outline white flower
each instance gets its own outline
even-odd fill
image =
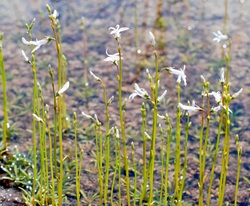
[[[223,83],[225,82],[224,73],[224,68],[221,68],[220,75],[220,83],[224,84]]]
[[[190,113],[204,110],[196,105],[195,106],[195,102],[193,100],[192,106],[184,105],[181,103],[178,104],[178,105],[181,109],[189,112]]]
[[[139,87],[138,84],[135,83],[134,88],[135,88],[134,93],[132,93],[129,97],[129,99],[134,99],[134,97],[139,96],[146,99],[150,97],[149,96],[146,90],[142,88]]]
[[[97,115],[96,114],[94,115],[95,121],[97,124],[101,124],[99,120],[98,119]]]
[[[113,35],[116,40],[119,40],[121,36],[120,33],[121,32],[128,30],[130,28],[125,27],[121,27],[121,29],[119,25],[116,25],[116,28],[112,27],[109,28],[109,30],[113,30],[109,33],[112,35]]]
[[[150,135],[146,132],[144,132],[144,133],[148,140],[151,140],[152,139]]]
[[[26,62],[30,63],[29,59],[26,55],[23,49],[22,51],[22,55],[24,58]]]
[[[110,96],[112,97],[108,100],[108,105],[110,105],[114,99],[114,96]]]
[[[44,123],[42,118],[41,118],[35,114],[34,113],[32,114],[35,119],[39,122],[43,122]]]
[[[169,117],[167,113],[164,115],[166,116],[158,114],[157,115],[160,119],[167,120],[168,116]]]
[[[213,41],[218,42],[218,43],[223,40],[227,40],[228,38],[228,36],[226,35],[224,35],[220,32],[222,31],[218,31],[216,32],[218,33],[214,32],[213,33],[215,37],[214,36]]]
[[[162,95],[157,98],[157,102],[158,100],[159,102],[166,96],[167,92],[167,90],[165,90]]]
[[[109,61],[116,65],[119,63],[116,63],[120,60],[119,53],[112,54],[114,55],[108,54],[107,50],[108,52],[108,49],[106,49],[106,53],[108,57],[103,60],[108,62],[109,62]]]
[[[119,130],[115,125],[114,130],[114,134],[117,139],[121,138],[119,136]]]
[[[54,10],[53,14],[52,15],[52,16],[55,20],[59,15],[60,14],[56,11],[58,10]]]
[[[204,84],[205,82],[206,84],[206,81],[203,75],[200,76]]]
[[[156,43],[155,38],[152,32],[149,31],[149,43],[153,46],[155,47]]]
[[[163,68],[168,71],[170,72],[168,73],[174,74],[178,76],[177,81],[179,84],[181,81],[182,80],[185,86],[187,85],[186,80],[186,76],[184,72],[185,72],[185,68],[186,66],[184,65],[183,69],[177,70],[170,67],[168,68]]]
[[[223,106],[221,102],[219,105],[219,106],[225,110],[226,110],[226,106],[224,104]],[[232,111],[229,107],[228,110],[228,114],[229,112],[232,113]]]
[[[57,91],[57,96],[59,96],[65,92],[69,87],[70,84],[68,80],[58,92]]]
[[[54,38],[48,37],[47,37],[41,40],[31,41],[27,41],[23,36],[22,38],[22,42],[27,45],[34,45],[35,47],[32,51],[31,53],[33,53],[37,50],[43,45],[48,43]]]
[[[88,115],[82,111],[82,115],[86,118],[88,119],[92,119],[93,121],[93,117],[89,115]]]
[[[221,106],[219,105],[220,106],[213,107],[211,108],[211,112],[212,112],[216,113],[221,110]]]
[[[243,90],[243,88],[240,89],[240,90],[232,95],[232,99],[234,99],[238,97]]]
[[[95,75],[91,70],[90,73],[94,78],[96,81],[101,81],[101,79]]]
[[[216,103],[218,103],[218,104],[222,102],[222,97],[220,91],[214,92],[213,90],[212,92],[207,95],[211,95],[214,96]]]

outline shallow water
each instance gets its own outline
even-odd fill
[[[95,0],[91,1],[75,0],[48,1],[30,0],[23,1],[15,0],[10,1],[4,0],[0,3],[0,31],[4,32],[3,49],[8,80],[7,85],[9,91],[10,107],[10,119],[11,123],[19,133],[12,138],[13,143],[22,141],[19,137],[26,138],[30,136],[31,123],[32,74],[29,65],[25,64],[21,55],[21,48],[29,53],[29,48],[21,43],[22,36],[26,37],[25,22],[29,23],[36,17],[33,37],[39,39],[53,35],[50,26],[50,22],[45,4],[50,4],[51,8],[58,10],[62,31],[63,50],[68,62],[68,78],[72,83],[68,93],[69,116],[74,112],[86,111],[86,99],[79,93],[83,92],[83,74],[84,46],[81,27],[83,16],[85,25],[85,34],[87,38],[87,66],[104,80],[110,90],[108,96],[115,94],[116,68],[102,61],[106,56],[105,51],[107,47],[110,54],[116,53],[116,43],[109,34],[108,28],[117,24],[131,28],[128,32],[122,33],[121,43],[123,47],[123,54],[125,70],[124,79],[125,77],[124,93],[127,98],[133,90],[131,81],[135,76],[135,55],[143,68],[137,81],[142,85],[146,85],[145,67],[153,69],[153,60],[151,51],[147,44],[148,39],[147,32],[152,30],[158,43],[160,58],[160,67],[172,66],[179,68],[186,64],[188,86],[183,91],[183,101],[197,99],[199,104],[201,88],[200,74],[211,82],[211,90],[219,90],[219,70],[223,66],[222,55],[222,43],[218,44],[212,41],[214,32],[219,30],[228,35],[232,40],[232,48],[230,74],[231,93],[237,92],[240,88],[244,88],[244,92],[232,104],[232,110],[236,114],[235,124],[246,149],[250,146],[249,131],[250,114],[249,95],[250,75],[248,75],[250,54],[250,12],[250,1],[245,0],[228,0],[227,16],[224,1],[173,0],[164,2],[162,10],[162,18],[166,28],[155,27],[157,1],[138,0],[137,10],[138,20],[138,45],[136,49],[134,9],[134,1],[123,1],[115,0],[105,1]],[[47,65],[50,64],[56,68],[55,50],[54,45],[50,44],[42,47],[37,53],[38,57],[39,80],[48,96],[46,101],[52,105]],[[98,88],[92,91],[91,98],[88,110],[93,113],[101,113],[99,106],[102,94],[98,93],[99,86],[90,79],[91,88]],[[175,97],[175,78],[162,73],[161,90],[168,89],[168,98]],[[134,104],[127,107],[132,111],[130,125],[134,125],[133,117],[140,114],[139,108],[142,100],[136,100]],[[168,100],[160,111],[165,112],[166,104],[174,101]],[[237,109],[242,109],[241,116],[237,116]],[[136,54],[137,49],[141,49],[141,55]],[[144,59],[148,59],[149,63],[142,64]],[[4,115],[0,109],[0,119]],[[247,175],[247,167],[242,170]],[[116,122],[117,118],[114,114],[113,121]],[[32,144],[27,143],[27,147]]]

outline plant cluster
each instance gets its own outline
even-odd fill
[[[221,69],[219,83],[220,91],[211,91],[209,82],[201,75],[202,88],[201,97],[201,102],[198,106],[195,101],[185,103],[181,101],[181,93],[188,85],[188,78],[185,73],[186,66],[180,69],[175,69],[171,67],[161,67],[158,61],[157,42],[152,32],[149,32],[149,41],[155,61],[155,71],[146,71],[150,92],[134,83],[134,91],[129,97],[129,102],[124,98],[123,89],[123,62],[127,59],[122,51],[121,34],[130,28],[117,26],[109,29],[117,44],[117,53],[110,55],[106,49],[107,56],[104,61],[112,63],[117,72],[117,91],[118,97],[107,97],[107,88],[102,79],[90,71],[91,76],[100,83],[103,93],[105,120],[104,124],[100,122],[97,115],[91,116],[84,110],[81,115],[92,122],[95,136],[95,160],[97,171],[99,190],[89,201],[81,185],[83,151],[78,147],[77,116],[74,112],[73,132],[74,136],[74,158],[69,158],[65,153],[63,146],[64,131],[69,127],[66,117],[66,103],[64,99],[65,93],[70,86],[63,62],[63,53],[60,35],[60,24],[57,10],[52,11],[47,4],[53,37],[45,37],[40,40],[33,40],[32,31],[36,19],[26,26],[29,41],[24,36],[21,41],[31,48],[30,57],[22,50],[23,58],[31,68],[33,73],[33,81],[32,135],[33,147],[31,157],[27,163],[27,158],[14,155],[9,158],[3,155],[1,168],[8,175],[4,178],[12,181],[23,190],[26,204],[31,205],[63,205],[68,196],[74,196],[78,205],[91,203],[94,199],[98,199],[99,205],[185,205],[183,198],[185,191],[185,184],[188,166],[188,160],[189,133],[192,126],[192,114],[201,117],[200,125],[196,126],[199,130],[199,183],[198,205],[211,205],[211,192],[214,182],[216,165],[220,164],[220,171],[218,195],[218,205],[222,206],[225,194],[229,161],[231,133],[230,128],[231,101],[239,96],[243,89],[234,94],[230,94],[229,72],[230,58],[230,52],[225,53],[226,67]],[[39,83],[36,71],[37,56],[36,52],[43,46],[50,43],[55,43],[58,63],[56,74],[52,68],[48,65],[53,97],[53,117],[49,112],[50,107],[45,102],[42,88]],[[133,101],[135,97],[140,97],[144,100],[141,105],[142,164],[135,156],[136,146],[135,141],[128,145],[126,123],[124,118],[126,105]],[[160,114],[159,109],[167,94],[167,90],[160,92],[161,76],[169,74],[177,76],[176,87],[177,100],[176,105],[176,117],[171,117],[167,113],[164,115]],[[7,104],[6,81],[2,51],[2,34],[0,34],[0,59],[2,82],[4,97],[4,114],[2,144],[4,154],[7,147],[9,134]],[[209,142],[211,125],[211,120],[218,121],[216,142],[211,161],[208,161]],[[235,205],[237,205],[237,199],[240,171],[241,155],[242,151],[239,145],[239,137],[236,135],[238,170],[236,179],[235,196]],[[110,108],[116,98],[118,99],[119,125],[111,125],[110,116]],[[215,35],[214,42],[226,41],[231,52],[231,38],[219,31]],[[160,166],[160,188],[156,182],[156,174]],[[149,113],[152,113],[152,125],[148,125]],[[73,174],[74,178],[71,182],[68,177]],[[173,179],[170,174],[171,166],[173,169]],[[161,142],[161,147],[157,148],[157,142]],[[157,155],[158,149],[161,151],[158,159]],[[219,154],[222,159],[219,163]],[[147,109],[149,104],[151,109]],[[185,123],[181,120],[185,118]],[[206,186],[205,182],[210,182]]]

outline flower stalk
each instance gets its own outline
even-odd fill
[[[7,94],[6,77],[4,65],[4,60],[2,51],[3,45],[2,47],[3,33],[0,33],[0,64],[2,80],[3,99],[3,110],[4,114],[3,129],[3,135],[2,140],[4,148],[5,150],[7,147],[7,140],[9,136],[8,125],[8,112],[7,105],[8,101]]]

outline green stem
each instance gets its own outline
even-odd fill
[[[113,197],[113,193],[115,186],[116,178],[117,170],[119,173],[120,174],[119,166],[120,162],[120,152],[119,141],[118,136],[117,138],[115,134],[115,144],[114,142],[115,146],[115,167],[113,175],[111,190],[110,201],[111,199],[111,204],[112,206],[114,205],[113,200],[114,199]],[[118,198],[120,201],[120,194],[118,191]],[[121,190],[119,189],[118,189],[119,192]],[[118,186],[120,188],[119,183]]]
[[[49,74],[51,79],[51,83],[53,95],[53,102],[54,118],[54,129],[53,146],[53,157],[55,173],[53,174],[56,178],[58,174],[57,169],[57,135],[58,123],[57,106],[56,99],[56,95],[54,81],[54,72],[50,67]]]
[[[147,171],[146,154],[146,146],[147,138],[145,134],[146,130],[146,123],[147,119],[146,118],[147,116],[145,104],[143,101],[141,109],[142,119],[142,124],[141,128],[143,141],[143,180],[142,191],[140,199],[140,205],[142,205],[142,202],[143,200],[146,201],[146,197],[147,181]]]
[[[189,131],[191,124],[191,122],[189,122],[189,115],[187,118],[186,132],[185,136],[184,157],[184,163],[182,175],[180,190],[180,195],[179,193],[180,197],[179,198],[180,202],[182,202],[182,198],[184,187],[186,175],[187,165],[187,161],[188,147],[188,143]]]
[[[125,178],[126,186],[127,204],[129,206],[130,206],[130,182],[128,166],[128,161],[126,141],[125,128],[124,119],[123,114],[124,114],[122,102],[122,89],[123,75],[122,64],[121,51],[121,47],[119,44],[118,49],[119,57],[120,57],[119,62],[119,66],[118,85],[118,103],[120,119],[121,134],[122,138],[123,146],[123,157],[126,176]]]
[[[224,147],[222,161],[222,166],[220,179],[219,194],[219,204],[217,205],[222,206],[223,204],[224,197],[225,191],[226,179],[228,167],[229,156],[230,148],[230,137],[229,133],[230,121],[228,111],[229,108],[227,103],[226,105],[225,124],[225,132]]]
[[[200,136],[199,139],[200,137],[199,150],[199,164],[200,168],[199,183],[199,206],[202,206],[203,204],[203,187],[204,179],[203,160],[204,156],[204,152],[203,148],[204,150],[203,144],[204,146],[203,140],[204,124],[204,110],[202,112],[202,116],[200,132]],[[203,102],[202,107],[204,109],[204,104]]]
[[[157,98],[158,98],[159,79],[158,64],[158,59],[157,52],[158,51],[154,50],[155,62],[156,69],[155,76],[155,87],[153,90],[153,125],[152,132],[151,147],[150,154],[149,173],[149,183],[150,187],[149,188],[149,205],[151,205],[153,201],[153,197],[154,179],[154,173],[155,155],[155,151],[156,151],[155,147],[157,134],[158,110],[157,104],[158,102]]]
[[[36,131],[36,120],[37,119],[33,118],[32,126],[32,130],[33,148],[33,156],[34,154],[33,160],[34,164],[33,173],[33,182],[32,195],[33,199],[32,204],[35,205],[35,195],[36,191],[37,167],[37,159],[36,161],[37,155],[37,148]],[[35,115],[37,111],[38,97],[37,83],[36,66],[35,56],[36,55],[32,54],[32,69],[34,78],[33,83],[33,112]]]
[[[105,169],[105,176],[104,193],[104,202],[106,206],[108,203],[108,182],[109,178],[110,160],[110,135],[111,135],[109,130],[110,130],[110,119],[108,107],[109,107],[109,103],[107,99],[106,88],[103,82],[100,80],[102,85],[103,91],[103,95],[105,106],[106,124],[106,132],[105,149],[105,162],[106,160]]]
[[[239,143],[239,138],[237,134],[236,136],[236,140],[237,154],[237,158],[238,162],[237,160],[238,165],[237,170],[236,184],[235,193],[235,197],[234,206],[237,206],[238,189],[239,185],[240,173],[241,164],[241,160],[242,150]]]
[[[100,206],[102,206],[103,202],[103,179],[102,162],[102,149],[103,151],[102,144],[103,144],[102,139],[102,133],[100,127],[100,123],[98,122],[95,123],[96,139],[96,154],[98,170],[99,182],[100,204]]]
[[[137,184],[137,172],[136,168],[135,153],[134,144],[132,141],[131,145],[132,153],[132,159],[134,174],[134,183],[133,185],[134,189],[133,198],[134,202],[134,206],[136,206],[136,200]]]
[[[63,142],[62,138],[63,128],[62,123],[62,115],[61,100],[61,96],[59,96],[57,97],[58,103],[58,123],[59,140],[59,160],[60,164],[59,173],[58,193],[58,201],[59,205],[62,205],[63,187],[63,178],[64,174],[63,167]]]
[[[1,71],[2,81],[3,99],[3,109],[4,113],[3,130],[3,135],[2,139],[4,148],[6,149],[7,147],[7,140],[9,132],[8,131],[8,117],[7,102],[8,104],[7,95],[6,78],[5,70],[4,65],[4,61],[2,51],[2,45],[3,33],[0,32],[0,63]]]
[[[220,141],[220,137],[222,124],[223,120],[222,122],[222,116],[218,117],[220,118],[219,122],[217,138],[216,143],[214,154],[213,163],[212,162],[212,167],[210,175],[210,179],[208,191],[207,198],[207,206],[210,206],[211,196],[211,192],[213,183],[214,173],[216,165],[217,158],[219,146]]]
[[[165,194],[164,197],[164,205],[167,205],[168,195],[169,197],[168,190],[168,186],[169,170],[170,153],[170,145],[172,138],[172,126],[170,122],[170,118],[167,118],[166,123],[168,125],[167,132],[168,132],[167,137],[168,135],[167,139],[166,158],[166,171],[165,176],[164,191],[165,191],[164,194]]]
[[[175,196],[177,199],[177,204],[179,204],[179,199],[178,201],[179,195],[179,184],[180,166],[180,143],[180,136],[181,130],[180,125],[181,127],[180,122],[181,112],[179,107],[177,107],[176,125],[176,150],[175,167],[175,171],[174,175],[175,183]],[[177,97],[178,105],[180,102],[180,83],[177,83]]]
[[[51,178],[51,185],[52,189],[51,187],[52,197],[52,206],[53,206],[57,205],[55,203],[55,188],[54,179],[53,164],[53,157],[52,146],[53,148],[52,144],[52,140],[50,131],[49,116],[45,117],[48,119],[46,121],[47,125],[47,129],[49,140],[49,148],[50,162]]]
[[[80,176],[78,162],[79,161],[78,158],[78,148],[77,133],[76,119],[77,117],[75,112],[74,114],[74,128],[75,144],[75,157],[76,173],[76,192],[77,202],[77,206],[80,206],[81,202],[80,204]]]

